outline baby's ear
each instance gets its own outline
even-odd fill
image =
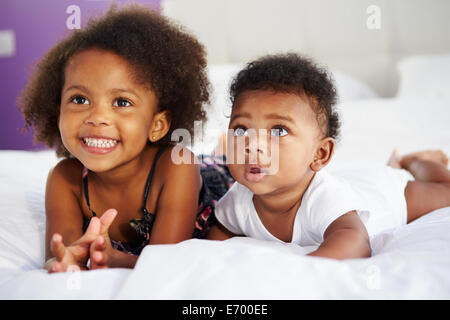
[[[327,138],[322,139],[319,143],[316,150],[313,161],[310,166],[311,170],[315,171],[315,172],[319,171],[328,164],[331,160],[334,150],[335,143],[334,139],[330,137],[325,137]]]
[[[153,122],[151,129],[149,133],[149,139],[151,142],[155,142],[163,138],[168,132],[170,128],[171,122],[169,115],[167,111],[162,111],[154,115]]]

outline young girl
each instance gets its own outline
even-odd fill
[[[212,204],[229,188],[226,171],[220,173],[216,167],[194,165],[194,156],[187,148],[175,153],[170,139],[174,128],[187,128],[192,135],[194,120],[205,120],[202,107],[209,99],[209,85],[205,70],[206,62],[204,48],[190,35],[158,14],[139,6],[133,6],[118,10],[114,6],[102,18],[90,22],[86,28],[76,31],[49,51],[39,65],[21,98],[21,108],[28,127],[33,127],[36,139],[56,149],[57,154],[65,158],[49,173],[46,190],[46,268],[51,272],[65,271],[73,265],[86,270],[89,257],[91,269],[111,267],[133,267],[142,249],[148,244],[176,243],[193,237],[204,237],[209,228],[215,221]],[[193,161],[176,165],[171,156],[187,157]]]
[[[216,206],[217,225],[211,229],[208,239],[225,239],[235,235],[243,235],[260,239],[291,242],[304,246],[319,246],[311,255],[340,259],[371,256],[369,236],[385,229],[407,223],[433,210],[450,205],[450,173],[447,168],[448,160],[441,151],[427,151],[400,157],[394,155],[387,166],[367,177],[355,174],[335,176],[323,169],[331,161],[339,126],[338,116],[333,108],[336,100],[335,89],[327,73],[309,60],[293,54],[264,57],[251,63],[237,75],[231,86],[232,112],[229,126],[228,155],[245,152],[245,163],[238,164],[235,156],[227,160],[232,175],[237,181]],[[260,130],[278,139],[277,148],[271,147],[272,143],[250,143],[249,134],[251,129]],[[237,150],[238,139],[244,139],[245,150]],[[250,157],[256,154],[257,161],[251,164]],[[411,182],[406,169],[414,176],[415,180]],[[270,166],[275,160],[279,162],[277,166]]]

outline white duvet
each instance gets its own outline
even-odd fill
[[[43,268],[45,223],[44,202],[45,182],[48,170],[58,161],[51,152],[0,151],[0,299],[304,299],[450,299],[450,207],[434,211],[410,224],[378,234],[371,239],[373,254],[372,258],[341,261],[305,256],[312,248],[302,248],[295,245],[261,241],[239,237],[224,241],[189,240],[175,245],[154,245],[145,248],[134,269],[114,269],[48,275]],[[341,106],[343,124],[342,137],[330,170],[357,166],[370,173],[371,167],[384,164],[393,148],[397,147],[402,153],[425,148],[441,148],[450,153],[450,104],[446,101],[414,101],[387,99],[349,102]]]

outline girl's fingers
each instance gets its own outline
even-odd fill
[[[117,215],[117,210],[113,209],[108,209],[108,210],[104,212],[102,216],[100,218],[101,225],[100,230],[100,234],[102,234],[107,233],[109,228]]]
[[[65,254],[66,249],[62,241],[62,236],[59,234],[55,233],[52,237],[51,242],[51,250],[54,255],[57,259],[59,261],[61,261],[63,258]]]
[[[104,238],[100,236],[100,237],[97,238],[94,244],[94,250],[98,250],[102,251],[106,249],[106,243]]]
[[[52,264],[52,265],[48,271],[50,273],[55,273],[64,271],[62,269],[62,264],[60,262],[56,261]]]
[[[105,255],[106,244],[105,239],[102,237],[98,237],[92,244],[90,249],[91,267],[91,268],[96,269],[103,265],[105,265],[106,261],[106,253]]]
[[[88,245],[98,237],[100,231],[101,223],[98,217],[92,217],[90,220],[89,225],[82,237],[78,240],[75,242],[78,244],[83,244],[83,243]]]
[[[93,254],[92,259],[94,259],[95,263],[98,265],[103,265],[105,262],[104,255],[102,251],[95,251]]]
[[[89,224],[88,228],[86,230],[85,235],[92,235],[96,236],[99,234],[101,226],[101,223],[98,217],[92,217]]]

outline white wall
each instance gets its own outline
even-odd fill
[[[267,53],[294,51],[310,55],[333,70],[340,71],[357,77],[365,81],[381,95],[387,97],[395,95],[398,85],[398,77],[395,67],[397,61],[403,57],[417,54],[450,53],[450,1],[444,0],[307,0],[163,0],[161,5],[164,13],[178,21],[192,31],[207,48],[209,63],[243,63]],[[375,4],[380,10],[380,29],[369,29],[366,22],[373,17],[374,12],[367,13],[367,8]]]

